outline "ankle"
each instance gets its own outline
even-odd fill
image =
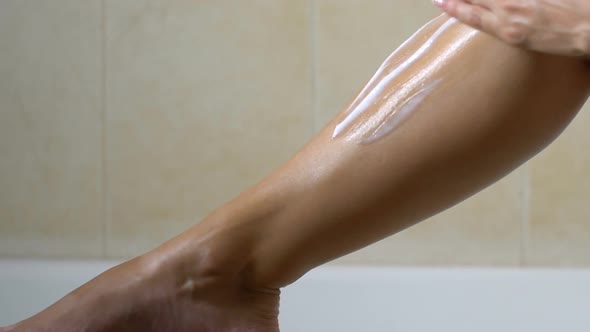
[[[143,256],[139,258],[140,273],[150,279],[165,280],[169,285],[177,290],[192,288],[206,288],[239,284],[243,284],[248,277],[256,240],[248,234],[248,229],[233,222],[213,222],[210,218],[200,224]]]

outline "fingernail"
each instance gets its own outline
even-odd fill
[[[442,9],[444,9],[446,6],[447,1],[445,0],[433,0],[433,3],[437,6]]]

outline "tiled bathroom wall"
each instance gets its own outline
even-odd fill
[[[103,258],[124,258],[139,254],[182,231],[284,162],[349,101],[382,61],[395,47],[438,12],[428,1],[400,0],[252,0],[153,1],[149,0],[0,0],[0,257]],[[371,264],[535,266],[590,266],[590,138],[585,133],[590,125],[586,109],[550,148],[501,182],[443,214],[366,249],[338,260],[335,264]]]

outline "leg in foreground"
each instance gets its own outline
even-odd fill
[[[569,123],[588,96],[590,72],[580,60],[532,53],[510,47],[441,15],[428,24],[386,60],[377,73],[355,100],[287,163],[257,185],[213,213],[195,227],[148,253],[108,271],[81,287],[41,313],[1,332],[47,331],[72,332],[77,331],[274,332],[278,331],[279,289],[295,281],[312,268],[392,235],[461,201],[503,177],[549,144]]]

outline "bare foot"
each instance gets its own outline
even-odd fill
[[[210,248],[189,241],[189,236],[175,240],[148,254],[120,265],[102,274],[35,316],[10,327],[0,328],[0,332],[112,332],[117,331],[132,332],[136,331],[147,332],[278,332],[279,290],[249,287],[239,264],[234,264],[233,259],[217,259],[212,257]]]

